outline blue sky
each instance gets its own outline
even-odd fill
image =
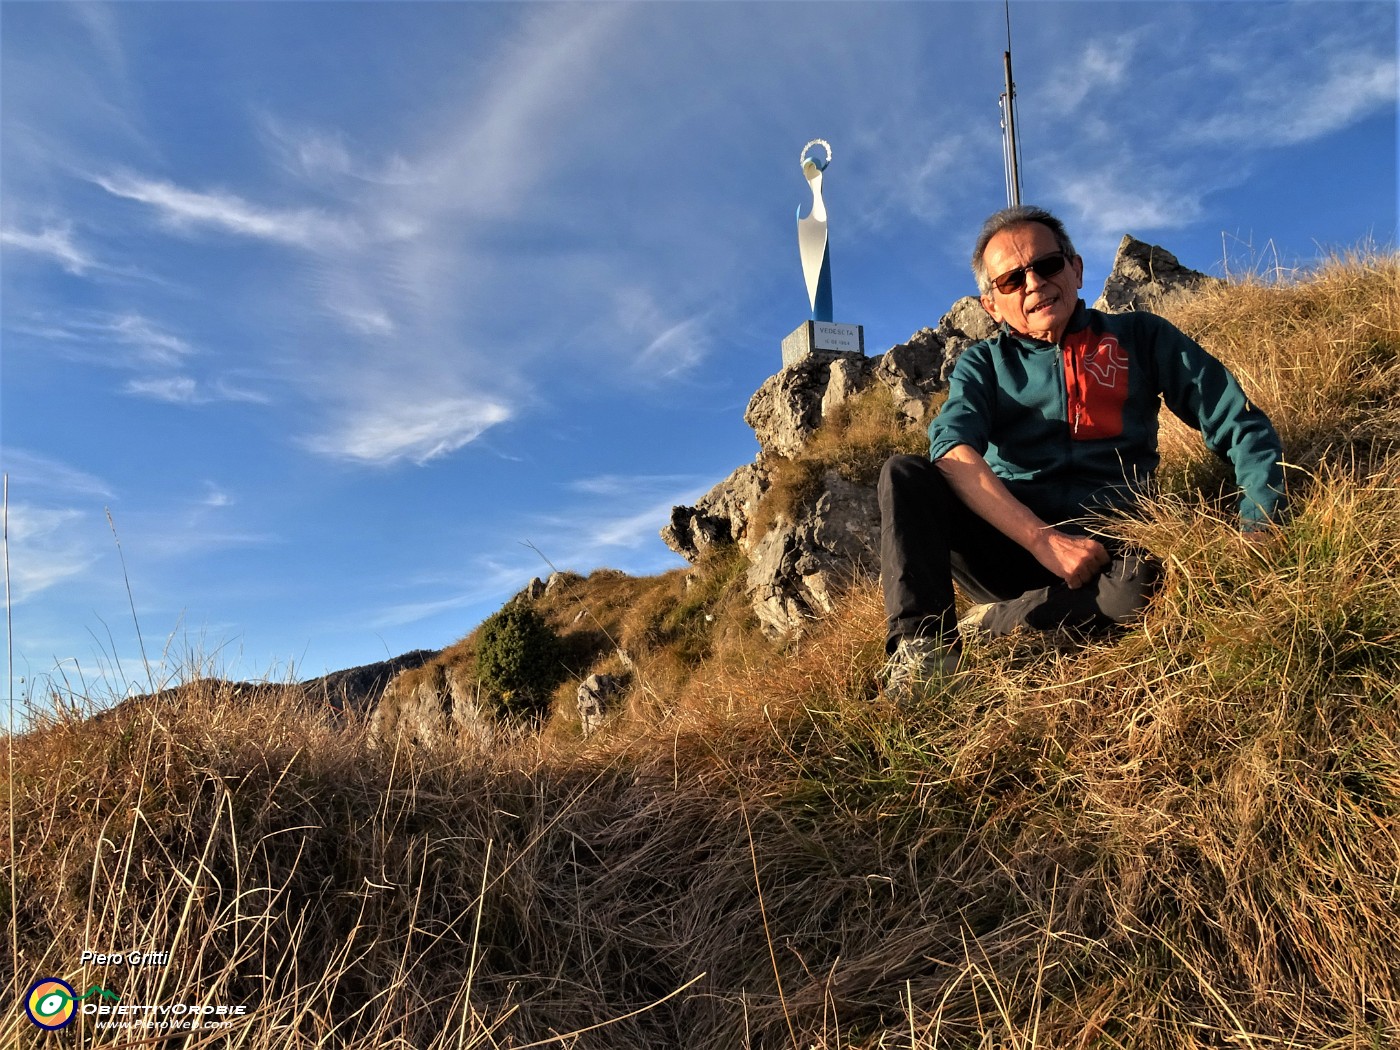
[[[741,415],[751,393],[780,366],[779,343],[809,312],[796,249],[795,212],[811,202],[797,157],[812,137],[833,143],[827,182],[836,320],[864,324],[871,354],[905,340],[973,288],[965,259],[980,219],[1005,203],[997,107],[1006,27],[1001,3],[4,3],[0,7],[0,360],[16,693],[118,693],[146,682],[141,645],[156,675],[193,667],[234,677],[305,677],[459,639],[536,574],[610,566],[645,575],[682,564],[657,538],[672,505],[692,500],[758,451]],[[1391,3],[1020,3],[1011,4],[1026,198],[1063,214],[1086,261],[1086,294],[1095,296],[1124,232],[1161,244],[1208,273],[1308,264],[1323,252],[1372,240],[1393,250],[1396,236],[1396,7]]]

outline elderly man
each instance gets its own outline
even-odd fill
[[[1132,622],[1144,609],[1159,579],[1160,567],[1151,557],[1090,533],[1094,515],[1129,510],[1150,487],[1157,464],[1158,413],[1161,403],[1202,434],[1208,447],[1231,462],[1242,494],[1238,509],[1247,531],[1281,520],[1285,508],[1280,441],[1273,426],[1219,361],[1169,323],[1149,313],[1107,314],[1087,309],[1079,298],[1083,266],[1061,222],[1042,208],[1020,207],[998,212],[984,223],[971,260],[984,307],[1002,330],[965,350],[951,374],[948,399],[930,428],[930,457],[894,456],[886,463],[880,479],[882,581],[887,618],[888,690],[898,694],[955,672],[962,652],[952,580],[979,605],[961,625],[997,636],[1021,628],[1096,633]]]

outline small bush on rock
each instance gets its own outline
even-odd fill
[[[543,715],[547,710],[551,693],[565,675],[563,646],[558,635],[540,615],[527,605],[511,603],[484,621],[479,630],[477,644],[477,672],[484,692],[498,715],[519,718]]]

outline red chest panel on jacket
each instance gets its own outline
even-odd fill
[[[1088,328],[1065,336],[1063,342],[1064,369],[1067,394],[1067,419],[1074,440],[1111,438],[1121,436],[1123,429],[1123,409],[1129,390],[1129,364],[1127,355],[1114,335],[1096,333]]]

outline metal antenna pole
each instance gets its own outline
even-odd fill
[[[1006,1],[1007,37],[1007,49],[1004,54],[1005,91],[1001,98],[1005,173],[1009,206],[1015,207],[1021,204],[1021,191],[1018,147],[1016,135],[1016,115],[1015,90],[1012,69],[1009,0]]]

